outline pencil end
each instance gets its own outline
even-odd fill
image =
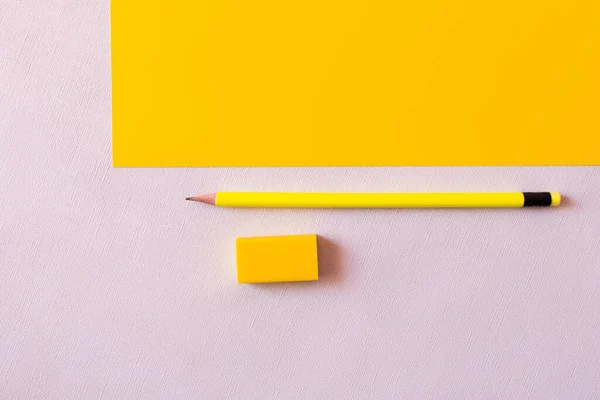
[[[184,200],[191,201],[192,201],[192,197],[189,197]]]

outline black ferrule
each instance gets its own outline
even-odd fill
[[[544,207],[551,206],[552,202],[552,197],[551,193],[547,192],[524,192],[524,203],[523,207],[533,207],[537,206],[540,207]]]

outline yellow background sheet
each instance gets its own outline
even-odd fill
[[[113,92],[113,153],[115,166],[296,166],[389,165],[551,165],[600,164],[600,0],[508,0],[504,1],[458,0],[393,1],[388,0],[112,0]]]

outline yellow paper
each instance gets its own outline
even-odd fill
[[[112,0],[114,162],[116,166],[320,166],[363,165],[553,165],[600,164],[600,0],[507,0],[503,1],[457,0],[394,1],[390,0]]]

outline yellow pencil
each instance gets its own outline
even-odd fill
[[[514,208],[538,206],[560,206],[561,198],[560,193],[552,192],[478,193],[271,193],[249,192],[218,192],[195,197],[190,197],[185,200],[195,201],[222,207],[250,207],[273,208]]]

